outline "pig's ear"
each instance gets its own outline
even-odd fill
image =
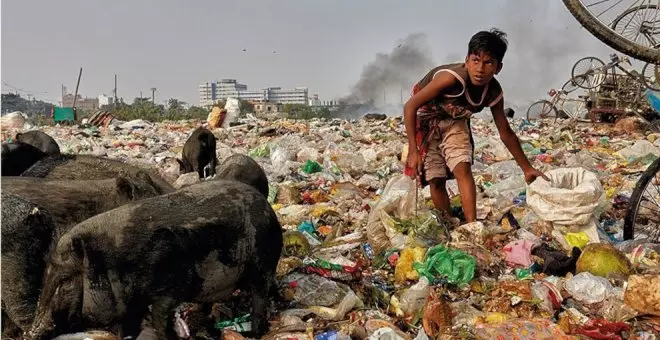
[[[123,177],[120,177],[116,178],[116,184],[118,192],[118,194],[122,194],[129,198],[131,200],[133,200],[135,195],[135,188],[133,184],[127,179]]]
[[[73,237],[71,241],[72,250],[75,255],[77,258],[82,260],[85,256],[85,244],[84,240],[80,237]]]

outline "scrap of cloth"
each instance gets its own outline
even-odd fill
[[[535,243],[531,241],[527,240],[518,240],[508,243],[503,249],[506,255],[506,259],[507,263],[511,266],[520,265],[524,267],[529,267],[532,263],[531,254],[531,250]]]

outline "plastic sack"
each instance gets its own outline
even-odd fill
[[[420,275],[426,277],[431,282],[437,278],[442,277],[446,278],[449,283],[456,284],[467,284],[473,280],[476,266],[476,260],[473,256],[469,255],[462,251],[449,249],[441,245],[429,249],[425,257],[424,263],[416,263],[412,266]]]
[[[301,167],[302,171],[306,173],[306,174],[310,174],[322,171],[322,167],[315,161],[311,160],[307,160]]]
[[[207,122],[209,126],[209,127],[213,129],[222,127],[226,114],[226,110],[221,108],[217,106],[213,106],[213,107],[209,114],[207,118]]]
[[[612,290],[613,288],[609,281],[601,277],[595,276],[588,272],[584,272],[576,275],[564,283],[564,289],[575,299],[584,303],[590,304],[602,302]]]
[[[580,168],[563,168],[547,171],[546,176],[550,178],[549,182],[540,177],[527,187],[527,204],[537,216],[543,220],[562,225],[584,225],[590,222],[604,192],[599,180],[595,174]]]
[[[230,123],[236,122],[241,113],[240,108],[240,103],[238,99],[230,97],[226,99],[225,107],[224,108],[226,111],[226,115],[224,120],[222,123],[222,128],[228,128],[230,125]]]
[[[377,254],[390,247],[392,239],[398,238],[397,242],[399,246],[403,245],[402,235],[391,228],[390,223],[391,220],[390,213],[402,219],[410,218],[414,215],[415,205],[415,181],[403,175],[399,175],[390,179],[381,195],[380,200],[372,210],[369,215],[366,228],[368,240]]]
[[[572,232],[584,232],[588,235],[590,242],[599,243],[597,220],[604,205],[607,201],[603,187],[595,174],[582,168],[561,168],[546,172],[551,181],[539,178],[527,187],[526,201],[531,210],[542,220],[553,223],[553,227],[566,227]],[[561,242],[565,242],[562,238]]]
[[[2,125],[3,129],[8,128],[15,128],[19,129],[24,127],[24,126],[28,121],[28,116],[20,111],[15,111],[2,116],[0,120],[0,125]]]

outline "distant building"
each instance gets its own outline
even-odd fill
[[[309,104],[307,104],[313,108],[328,108],[330,109],[339,107],[339,102],[337,101],[321,101],[318,94],[314,94],[310,100],[309,98]]]
[[[308,89],[305,87],[298,87],[291,89],[283,89],[279,87],[271,87],[260,90],[248,90],[247,85],[241,84],[234,79],[223,79],[215,82],[206,82],[199,84],[200,105],[204,107],[209,107],[218,102],[223,101],[230,97],[251,101],[260,102],[269,102],[281,104],[301,104],[308,105]]]
[[[79,94],[76,101],[75,99],[75,105],[78,110],[82,110],[88,112],[93,112],[99,109],[99,98],[84,98]],[[70,94],[64,93],[62,97],[62,107],[74,107],[74,95]]]
[[[114,101],[114,99],[113,97],[109,97],[103,94],[98,96],[99,107],[100,107],[108,105],[112,105]]]
[[[269,102],[256,102],[254,103],[253,103],[255,111],[255,113],[259,113],[268,114],[281,112],[282,108],[282,104],[281,103]]]

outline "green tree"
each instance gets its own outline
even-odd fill
[[[203,120],[207,119],[209,112],[207,109],[200,107],[195,106],[191,106],[187,111],[186,114],[186,118],[189,119],[203,119]]]
[[[248,113],[253,113],[255,112],[254,105],[251,103],[245,100],[239,99],[239,107],[241,114],[243,117]]]

